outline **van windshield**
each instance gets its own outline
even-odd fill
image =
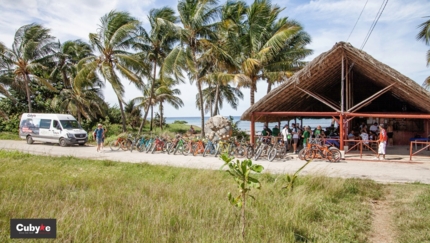
[[[82,127],[80,126],[76,120],[60,120],[61,124],[64,130],[65,129],[82,129]]]

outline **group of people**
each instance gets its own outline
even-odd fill
[[[298,149],[302,144],[305,148],[310,138],[322,138],[326,137],[326,131],[323,130],[321,126],[317,126],[317,128],[312,131],[310,126],[301,127],[297,124],[292,123],[291,128],[286,123],[281,131],[277,125],[271,130],[266,124],[260,134],[264,137],[272,136],[273,137],[281,137],[285,145],[286,151],[289,151],[291,146],[294,153],[298,154]],[[266,139],[263,141],[271,141]]]
[[[358,139],[363,140],[364,144],[369,144],[369,140],[378,143],[378,155],[373,159],[380,159],[380,156],[382,153],[384,160],[385,158],[387,142],[389,146],[393,146],[393,126],[389,123],[386,131],[384,124],[373,123],[368,130],[366,123],[362,122],[361,126],[352,129],[348,135],[348,139]]]

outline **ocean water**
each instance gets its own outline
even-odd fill
[[[332,119],[328,119],[324,118],[320,119],[307,119],[303,118],[303,126],[310,126],[312,130],[319,125],[321,125],[323,129],[331,125]],[[166,123],[170,124],[177,120],[183,121],[187,121],[187,124],[200,127],[201,117],[166,117]],[[250,127],[251,123],[250,121],[241,121],[239,116],[233,116],[234,122],[239,121],[238,125],[239,129],[246,131],[250,131]],[[264,123],[259,122],[255,123],[255,131],[257,132],[263,131]],[[271,129],[279,123],[269,123],[269,128]],[[286,121],[281,121],[281,129],[288,122]],[[296,123],[300,124],[300,120],[298,118]],[[210,117],[205,117],[205,123],[209,118]],[[294,120],[291,120],[290,123],[295,123]]]

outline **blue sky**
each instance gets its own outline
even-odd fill
[[[78,39],[87,41],[89,32],[96,32],[101,17],[113,9],[129,12],[143,23],[143,27],[147,27],[147,16],[150,9],[169,6],[175,9],[178,1],[132,0],[62,0],[3,0],[0,6],[0,41],[10,47],[16,30],[23,25],[35,22],[51,29],[53,35],[57,37],[61,42]],[[389,0],[387,5],[380,19],[363,50],[378,60],[390,66],[420,84],[430,75],[430,67],[426,67],[426,51],[430,48],[422,42],[416,41],[417,26],[426,20],[424,16],[429,16],[430,0]],[[309,46],[315,53],[306,59],[308,61],[331,49],[336,42],[346,41],[357,19],[367,0],[328,0],[320,1],[278,0],[271,2],[286,9],[280,14],[301,23],[312,38],[312,42]],[[348,41],[355,47],[360,48],[367,33],[381,5],[384,0],[369,0],[355,29]],[[178,111],[166,105],[165,115],[170,117],[181,116],[200,116],[195,106],[195,96],[198,89],[193,85],[183,84],[179,86],[185,106]],[[234,110],[226,106],[221,111],[221,115],[241,115],[249,106],[249,89],[243,89],[244,99],[240,101],[238,109]],[[126,101],[138,96],[140,92],[132,85],[125,81],[126,91]],[[118,102],[109,84],[105,91],[105,99],[112,104]],[[256,101],[265,95],[267,88],[262,81],[258,86]]]

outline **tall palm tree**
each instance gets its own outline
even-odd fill
[[[286,23],[277,27],[276,31],[272,32],[272,27],[276,21],[280,13],[283,9],[276,5],[272,5],[269,0],[257,0],[246,10],[246,19],[242,25],[242,33],[240,41],[243,48],[242,51],[243,56],[241,62],[241,72],[250,78],[246,81],[239,84],[238,87],[246,87],[250,88],[250,104],[252,105],[256,102],[254,97],[257,87],[257,81],[262,79],[262,70],[272,62],[288,41],[294,37],[302,30],[301,26],[295,25],[291,25]]]
[[[121,111],[123,131],[126,132],[126,118],[123,106],[124,87],[118,74],[124,77],[139,88],[143,87],[142,81],[137,73],[145,69],[142,62],[137,54],[132,53],[128,51],[132,46],[136,38],[139,25],[139,21],[132,17],[126,12],[111,11],[101,18],[101,24],[97,33],[92,33],[89,35],[90,43],[98,52],[97,56],[92,56],[82,59],[78,65],[84,68],[79,72],[75,81],[80,82],[87,80],[87,75],[96,70],[102,76],[104,80],[110,83],[118,99],[119,106]]]
[[[136,105],[134,100],[131,100],[127,103],[125,103],[125,107],[124,108],[125,112],[127,115],[127,120],[133,130],[134,128],[134,127],[138,126],[140,121],[141,116],[141,112],[140,108]]]
[[[73,85],[72,81],[77,73],[77,66],[78,62],[82,59],[93,55],[90,45],[80,40],[75,40],[73,41],[66,41],[60,46],[60,50],[56,53],[57,59],[57,64],[54,69],[51,75],[53,76],[60,72],[63,82],[63,86],[70,89]]]
[[[180,43],[170,54],[166,59],[164,67],[168,73],[169,72],[174,71],[177,78],[181,77],[180,68],[186,68],[191,83],[195,83],[197,87],[200,102],[201,128],[201,136],[204,137],[204,114],[201,71],[199,65],[199,57],[204,51],[204,43],[208,44],[212,38],[212,40],[216,38],[215,31],[216,19],[219,13],[220,8],[217,5],[217,0],[180,0],[177,7],[179,15],[181,26],[175,26],[180,38]]]
[[[175,14],[174,10],[168,7],[166,7],[159,9],[151,9],[148,18],[151,29],[149,33],[141,27],[138,39],[134,47],[142,52],[145,57],[152,66],[152,75],[150,78],[151,82],[150,87],[150,96],[154,96],[154,89],[156,85],[155,83],[157,79],[157,66],[161,66],[164,59],[172,49],[174,44],[178,39],[176,33],[167,25],[161,24],[165,21],[174,24],[178,22],[178,18]],[[150,107],[151,109],[151,120],[150,129],[152,132],[153,122],[153,104],[146,107],[139,131],[139,134],[144,126]]]
[[[30,85],[31,82],[48,88],[52,90],[56,90],[47,80],[39,75],[41,70],[47,69],[46,64],[53,59],[52,58],[58,49],[58,43],[54,41],[54,37],[50,35],[50,30],[45,28],[41,25],[37,24],[29,24],[19,28],[15,34],[14,41],[11,49],[6,48],[3,52],[0,52],[1,58],[3,63],[3,67],[0,71],[0,76],[2,76],[2,83],[7,83],[13,88],[24,91],[27,98],[28,110],[31,114],[32,110],[31,97],[32,91]],[[2,69],[6,66],[6,69]]]
[[[430,16],[425,17],[429,19],[418,26],[420,29],[420,31],[417,36],[417,39],[420,40],[424,41],[426,44],[426,45],[430,45]],[[429,88],[430,88],[430,76],[426,78],[423,84],[424,87]],[[429,66],[430,64],[430,50],[428,50],[427,53],[427,66]]]

